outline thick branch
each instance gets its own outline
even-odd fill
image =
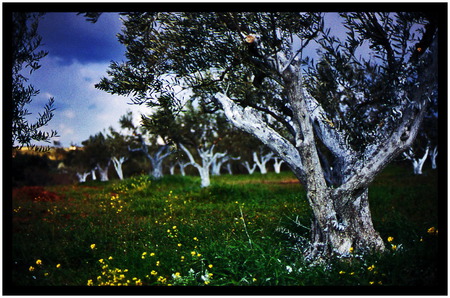
[[[283,159],[300,178],[304,182],[305,174],[299,153],[296,148],[292,144],[273,129],[265,122],[260,114],[254,109],[250,107],[243,108],[235,103],[226,95],[222,93],[217,93],[215,97],[221,104],[227,118],[237,127],[256,137]]]

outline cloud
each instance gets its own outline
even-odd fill
[[[55,116],[44,130],[48,131],[52,129],[57,130],[60,136],[59,140],[64,147],[74,143],[80,145],[82,141],[99,132],[112,126],[117,130],[121,130],[118,122],[120,117],[129,111],[133,111],[135,118],[140,118],[140,113],[148,113],[150,109],[144,106],[130,105],[131,100],[123,96],[113,95],[95,88],[95,84],[100,81],[101,77],[105,76],[109,63],[81,63],[75,60],[70,64],[60,64],[56,57],[50,55],[41,60],[42,67],[30,77],[30,83],[41,90],[41,95],[52,95],[55,99]],[[35,105],[30,107],[30,111],[37,115],[43,108],[43,104],[39,106]]]
[[[69,119],[71,119],[75,118],[76,115],[74,111],[72,110],[66,110],[62,112],[62,115],[65,117]]]

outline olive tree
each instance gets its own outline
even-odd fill
[[[330,13],[287,12],[157,12],[127,13],[123,19],[123,32],[118,35],[119,41],[127,47],[126,62],[112,62],[106,76],[96,87],[111,93],[134,96],[135,103],[147,103],[155,107],[162,105],[176,107],[179,102],[176,94],[182,90],[188,90],[206,112],[222,111],[233,125],[258,139],[286,163],[305,187],[308,201],[312,209],[311,237],[304,253],[311,258],[334,255],[347,255],[351,251],[385,251],[384,242],[373,226],[369,204],[368,187],[377,175],[397,156],[410,147],[418,132],[431,94],[436,88],[438,32],[439,21],[436,14],[424,13],[381,12],[339,13],[345,37],[336,37],[324,23]],[[308,59],[308,49],[313,46],[317,47],[318,59]]]

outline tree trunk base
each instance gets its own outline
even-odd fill
[[[335,216],[326,218],[322,216],[314,218],[311,227],[311,237],[310,248],[306,250],[306,255],[307,259],[311,259],[336,257],[350,257],[355,253],[362,254],[374,252],[382,252],[386,249],[383,241],[378,232],[374,229],[369,208],[368,192],[366,189],[358,198],[340,210],[335,209]]]

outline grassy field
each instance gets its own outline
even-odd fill
[[[200,286],[366,286],[374,289],[391,286],[438,286],[439,279],[438,268],[438,207],[437,172],[429,170],[423,176],[414,176],[409,168],[389,167],[378,178],[369,189],[370,202],[375,226],[390,249],[390,253],[342,261],[336,260],[326,264],[311,265],[304,262],[294,239],[308,236],[311,212],[307,203],[304,190],[291,173],[259,175],[225,175],[212,178],[212,186],[201,190],[199,177],[168,176],[159,181],[153,181],[144,176],[130,178],[123,181],[99,182],[78,185],[45,187],[27,187],[13,190],[12,212],[12,281],[14,286],[97,286],[101,285],[130,286],[175,286],[179,285]]]

